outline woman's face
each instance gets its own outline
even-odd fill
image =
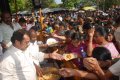
[[[76,47],[78,47],[79,46],[81,41],[79,40],[72,40],[72,44]]]
[[[97,32],[95,32],[94,35],[94,40],[97,44],[101,43],[102,39],[102,36]]]
[[[113,34],[109,33],[107,37],[107,41],[111,42],[113,39]]]

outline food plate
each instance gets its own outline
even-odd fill
[[[43,75],[43,76],[38,78],[38,80],[59,80],[60,78],[60,76],[55,74],[47,74]]]
[[[42,73],[43,71],[43,76],[42,77],[38,77],[38,80],[59,80],[60,79],[60,75],[58,75],[58,69],[54,67],[46,67],[41,69],[43,70]]]
[[[46,42],[47,45],[48,43],[48,46],[51,46],[49,47],[53,46],[57,46],[58,42],[57,40],[53,38],[49,38]]]
[[[65,53],[67,54],[63,54],[64,59],[67,61],[77,58],[77,55],[76,55],[72,53]]]

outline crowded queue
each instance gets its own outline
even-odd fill
[[[39,18],[37,17],[34,21],[34,17],[29,17],[20,16],[19,21],[13,21],[12,19],[12,15],[8,12],[4,12],[1,14],[1,18],[2,22],[0,24],[0,80],[37,80],[37,76],[38,76],[42,77],[44,72],[42,68],[40,63],[47,59],[51,59],[55,60],[60,69],[56,70],[57,74],[61,75],[63,80],[64,80],[68,79],[66,77],[77,77],[81,78],[76,80],[78,80],[82,79],[87,80],[87,79],[94,80],[109,80],[114,79],[112,80],[117,80],[120,75],[119,73],[119,69],[120,61],[119,62],[120,53],[119,55],[120,49],[120,41],[119,36],[120,32],[119,27],[120,29],[120,16],[115,14],[115,16],[119,16],[117,18],[111,17],[108,12],[108,14],[109,15],[105,16],[96,11],[92,16],[88,16],[85,14],[76,13],[70,12],[72,13],[58,14],[46,14],[41,23]],[[69,65],[73,65],[78,68],[76,68],[64,66],[64,68],[62,63],[67,62],[67,57],[64,56],[65,53],[71,54],[76,57],[72,59],[70,59]],[[55,45],[51,44],[47,44],[47,40],[51,38],[54,39]],[[56,48],[52,50],[49,48],[53,47],[51,48],[56,47]],[[75,80],[77,79],[72,79]]]

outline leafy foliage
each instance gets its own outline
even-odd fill
[[[120,5],[120,0],[62,0],[63,4],[62,3],[62,7],[70,9],[76,7],[76,5],[80,6],[78,5],[87,6],[91,6],[95,5],[100,7],[101,9],[105,8],[103,9],[108,9],[112,7],[114,5]]]
[[[119,5],[120,5],[120,1],[118,0],[101,0],[100,2],[100,6],[99,4],[100,8],[105,9],[105,10],[111,8],[114,4],[114,6]]]
[[[63,4],[62,3],[62,7],[70,9],[74,8],[76,4],[77,5],[80,1],[81,0],[62,0]]]
[[[32,1],[30,0],[15,0],[17,1],[13,0],[9,0],[9,4],[10,6],[11,12],[16,12],[17,9],[17,11],[30,10],[33,6],[32,5]]]
[[[111,7],[114,5],[120,5],[120,0],[60,0],[64,3],[58,5],[58,4],[55,3],[55,0],[41,0],[42,5],[41,3],[42,8],[52,8],[61,7],[71,9],[75,7],[84,6],[88,6],[95,5],[100,7],[98,8],[104,9],[102,8],[107,9]],[[16,12],[16,10],[19,11],[27,10],[31,10],[33,8],[32,1],[32,0],[8,0],[10,5],[11,12]],[[15,1],[16,1],[17,8],[16,6],[15,6]]]
[[[56,1],[53,0],[41,0],[42,5],[41,3],[42,7],[43,8],[54,8],[59,6],[54,2]]]
[[[9,2],[10,7],[11,11],[12,12],[16,12],[16,8],[17,10],[17,11],[30,10],[33,8],[32,1],[32,0],[8,0]],[[46,7],[53,8],[58,7],[58,6],[55,2],[54,0],[41,0],[42,5],[41,3],[42,7],[43,8],[48,8]],[[16,5],[15,6],[15,1],[16,1]],[[17,4],[17,9],[16,7]]]

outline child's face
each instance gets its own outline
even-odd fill
[[[32,33],[30,36],[31,41],[33,41],[33,42],[37,40],[37,36],[36,33]]]

